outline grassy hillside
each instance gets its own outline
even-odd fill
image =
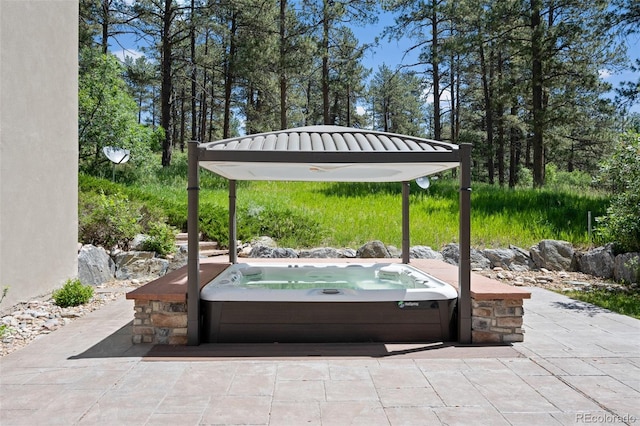
[[[377,184],[254,181],[238,183],[238,238],[247,239],[262,234],[274,236],[281,246],[300,248],[320,245],[356,248],[368,241],[376,239],[395,246],[401,246],[401,187],[399,183]],[[472,246],[477,247],[506,247],[511,243],[525,248],[545,238],[568,240],[579,247],[588,245],[587,212],[591,211],[594,218],[604,213],[609,201],[607,197],[589,192],[526,189],[510,190],[475,182],[472,194]],[[80,192],[119,193],[155,212],[177,228],[186,229],[186,164],[179,163],[175,167],[150,177],[146,183],[114,184],[106,180],[80,176]],[[411,245],[428,245],[435,249],[458,240],[458,189],[456,180],[439,179],[426,191],[412,183],[410,201]],[[204,231],[226,245],[227,210],[228,196],[225,180],[203,171],[201,181],[201,223]]]

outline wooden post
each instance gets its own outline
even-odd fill
[[[472,343],[472,335],[470,281],[471,268],[470,255],[470,237],[471,223],[470,219],[471,205],[471,144],[460,144],[460,196],[459,201],[460,205],[459,232],[459,271],[458,322],[459,328],[458,339],[460,343]]]
[[[408,181],[403,181],[402,184],[402,261],[405,265],[409,263],[410,255],[410,230],[409,217],[410,213],[409,204],[409,194],[410,186]]]
[[[188,185],[187,189],[188,195],[188,268],[187,297],[187,345],[199,345],[200,341],[200,299],[199,292],[200,288],[199,265],[199,173],[198,141],[190,141],[188,144]]]

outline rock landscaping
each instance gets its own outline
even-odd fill
[[[42,334],[47,334],[119,297],[131,290],[181,267],[187,263],[186,242],[182,241],[174,255],[162,259],[151,252],[136,251],[124,252],[120,251],[108,252],[102,248],[88,245],[79,247],[78,260],[78,277],[82,283],[95,286],[96,293],[92,301],[85,305],[64,309],[55,305],[49,295],[14,306],[7,312],[2,313],[0,325],[5,325],[0,344],[0,357],[25,345]],[[473,271],[512,286],[536,286],[558,291],[585,289],[596,287],[609,288],[623,286],[615,282],[638,283],[640,275],[640,253],[614,254],[611,246],[600,247],[583,252],[575,249],[566,241],[544,240],[527,250],[513,246],[508,248],[476,250],[472,248],[471,259]],[[239,245],[239,257],[255,258],[396,258],[402,256],[398,249],[373,240],[357,249],[325,247],[321,248],[298,250],[277,247],[276,243],[268,237],[263,237],[251,243]],[[439,252],[427,246],[411,246],[410,257],[416,259],[439,259],[451,264],[457,264],[459,256],[458,244],[449,244]],[[219,255],[226,252],[220,250],[212,250],[205,254]]]
[[[48,334],[66,325],[72,321],[100,308],[106,304],[124,296],[126,292],[142,284],[139,280],[113,281],[96,286],[94,290],[94,295],[91,301],[85,304],[73,307],[61,308],[54,303],[50,295],[36,298],[14,306],[0,317],[0,324],[5,326],[4,333],[0,335],[0,356],[6,355],[26,345],[41,335]]]

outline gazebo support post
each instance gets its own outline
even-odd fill
[[[236,180],[229,180],[229,262],[233,264],[237,263],[237,227],[236,204]]]
[[[192,346],[199,345],[200,341],[200,300],[199,291],[200,287],[199,264],[199,167],[198,141],[192,141],[188,143],[188,218],[187,222],[188,232],[188,263],[187,270],[188,274],[187,291],[187,344]]]
[[[471,202],[471,143],[460,144],[460,196],[459,201],[460,205],[459,232],[459,283],[458,288],[459,292],[458,301],[458,339],[460,343],[472,343],[471,302],[470,287],[471,273],[470,250],[470,234],[471,222],[470,218]]]
[[[409,209],[409,195],[410,185],[408,181],[403,181],[402,184],[402,262],[408,265],[410,257],[410,242]]]

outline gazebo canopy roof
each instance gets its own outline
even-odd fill
[[[470,246],[471,144],[454,145],[410,136],[335,126],[312,126],[238,137],[210,143],[199,144],[195,141],[189,145],[188,210],[189,254],[188,263],[187,332],[189,345],[200,344],[200,322],[199,293],[200,289],[199,244],[199,184],[198,165],[229,179],[229,255],[231,263],[237,263],[236,212],[236,180],[336,181],[341,182],[405,182],[402,186],[402,200],[403,220],[402,261],[409,264],[409,186],[407,181],[460,166],[460,235],[458,318],[458,338],[460,342],[471,344]]]
[[[343,182],[384,182],[407,181],[460,166],[459,146],[432,140],[376,131],[336,126],[310,126],[239,137],[199,145],[198,157],[200,166],[232,180],[336,181]]]

